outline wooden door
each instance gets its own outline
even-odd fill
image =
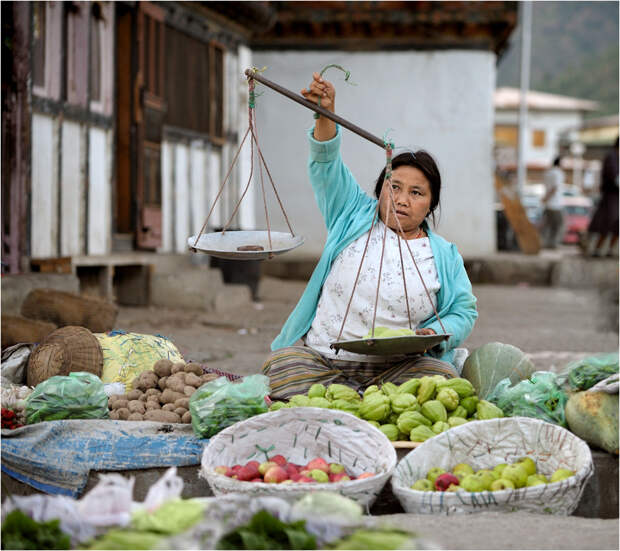
[[[161,189],[161,148],[163,123],[166,109],[164,98],[164,50],[165,36],[164,11],[153,3],[139,1],[136,22],[137,66],[134,81],[134,117],[136,144],[136,195],[137,217],[136,240],[138,248],[153,249],[161,245],[162,216]]]

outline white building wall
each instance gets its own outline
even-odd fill
[[[88,250],[88,255],[102,255],[109,254],[111,247],[111,188],[112,184],[111,177],[111,132],[97,127],[90,127],[89,132],[89,164],[88,203],[87,207],[88,217],[88,232],[87,236]]]
[[[85,197],[86,175],[85,171],[86,161],[86,132],[84,126],[78,123],[70,121],[62,122],[61,183],[60,249],[60,256],[71,256],[84,254],[84,222],[85,214],[83,206]]]
[[[253,65],[268,67],[266,77],[296,92],[307,86],[313,72],[331,63],[337,63],[350,71],[355,87],[345,83],[343,73],[332,68],[325,74],[337,87],[337,114],[381,138],[389,128],[389,136],[398,147],[428,150],[436,158],[442,177],[441,211],[437,228],[438,233],[456,244],[463,255],[486,254],[494,251],[496,242],[492,158],[494,113],[493,96],[495,85],[495,55],[489,52],[455,50],[436,52],[345,53],[341,52],[254,52]],[[313,125],[312,112],[271,90],[259,85],[258,89],[265,92],[256,100],[260,144],[295,233],[305,236],[307,242],[293,254],[318,256],[321,252],[326,234],[307,176],[307,147],[306,130]],[[376,179],[386,161],[383,149],[344,129],[342,151],[344,159],[363,189],[371,193]],[[288,231],[272,193],[269,213],[274,213],[272,228]],[[261,201],[256,201],[257,225],[265,224]]]
[[[560,135],[567,130],[580,127],[583,119],[582,114],[577,111],[545,111],[529,110],[527,117],[527,138],[525,142],[525,148],[524,159],[527,164],[532,163],[550,166],[559,151],[559,145]],[[518,126],[518,110],[497,110],[496,115],[496,124]],[[545,134],[545,144],[541,147],[533,147],[532,135],[535,130],[543,130]]]

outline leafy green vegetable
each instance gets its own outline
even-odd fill
[[[60,521],[56,519],[45,522],[37,522],[21,511],[17,509],[9,513],[2,524],[1,531],[1,548],[17,550],[24,549],[70,549],[70,536],[61,531],[60,526]]]
[[[153,512],[149,512],[143,509],[138,510],[132,515],[131,527],[138,531],[147,531],[165,534],[176,534],[184,531],[192,526],[201,520],[203,512],[206,507],[206,503],[190,499],[171,499],[163,504]]]
[[[224,536],[217,544],[217,549],[231,550],[242,549],[254,549],[258,550],[277,549],[317,549],[315,537],[307,532],[303,520],[286,524],[282,522],[268,512],[263,510],[256,513],[247,525],[241,526]]]
[[[101,537],[94,540],[86,549],[93,550],[149,550],[155,547],[162,537],[161,535],[146,531],[139,531],[120,529],[112,529]]]
[[[341,550],[393,550],[402,549],[408,540],[415,536],[410,533],[394,530],[383,530],[357,529],[354,533],[347,537],[332,544],[328,549]]]

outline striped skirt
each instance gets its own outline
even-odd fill
[[[312,348],[304,346],[293,346],[273,351],[262,366],[262,373],[269,377],[271,390],[270,395],[272,399],[288,399],[294,395],[306,393],[312,384],[319,383],[327,385],[334,383],[344,384],[360,391],[371,385],[386,382],[400,384],[412,378],[417,378],[427,375],[442,375],[448,378],[459,377],[458,371],[449,363],[426,356],[416,356],[396,361],[376,362],[363,362],[331,359],[324,356]]]

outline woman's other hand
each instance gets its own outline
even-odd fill
[[[324,80],[319,73],[314,72],[312,81],[309,86],[301,91],[302,96],[307,100],[319,104],[320,98],[320,106],[332,112],[335,112],[335,89],[332,83]],[[335,122],[323,116],[320,116],[316,121],[314,132],[314,138],[319,141],[326,141],[335,137],[337,131]]]
[[[436,334],[434,330],[430,328],[422,328],[420,329],[416,329],[415,333],[417,334],[415,335],[434,335]]]

